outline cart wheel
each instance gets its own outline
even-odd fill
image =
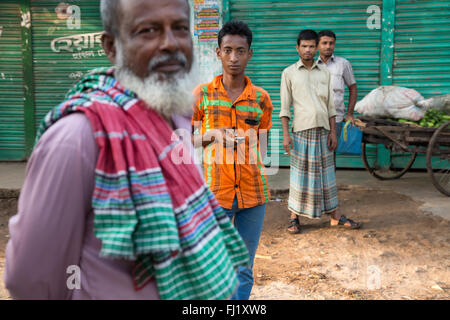
[[[447,196],[450,196],[450,121],[437,128],[430,141],[427,151],[427,169],[433,184],[440,192]]]
[[[392,149],[389,149],[389,159],[383,161],[386,163],[380,163],[377,154],[375,154],[375,157],[370,157],[368,145],[377,146],[374,144],[368,144],[364,142],[362,144],[362,157],[365,168],[375,177],[380,180],[390,180],[397,179],[404,175],[410,168],[413,164],[416,158],[416,153],[414,152],[407,153],[403,152],[393,152]]]

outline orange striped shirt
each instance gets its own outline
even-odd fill
[[[234,147],[228,148],[219,143],[212,143],[204,148],[203,164],[205,177],[207,184],[215,195],[221,206],[227,209],[231,209],[234,198],[237,197],[239,208],[248,208],[264,204],[268,201],[270,197],[265,168],[261,160],[258,132],[271,129],[272,123],[271,119],[273,107],[268,93],[263,89],[253,85],[248,77],[245,77],[246,87],[236,101],[231,101],[222,83],[223,76],[219,75],[212,82],[199,85],[194,91],[196,102],[194,108],[192,123],[195,130],[203,134],[210,130],[226,127],[234,129],[238,137],[242,138],[243,143],[235,143]]]

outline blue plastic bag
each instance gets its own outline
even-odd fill
[[[348,120],[341,131],[340,135],[337,149],[337,153],[357,155],[361,155],[362,151],[361,149],[362,135],[363,133],[361,129],[351,123],[352,122]]]

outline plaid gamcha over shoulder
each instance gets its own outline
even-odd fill
[[[235,269],[249,264],[248,251],[244,243],[204,181],[194,163],[175,163],[172,158],[177,146],[183,142],[179,139],[173,140],[173,131],[162,117],[139,100],[135,94],[121,86],[114,78],[114,68],[96,70],[82,79],[68,94],[64,102],[50,111],[41,123],[37,136],[37,142],[47,129],[60,119],[74,112],[82,112],[89,119],[99,150],[95,173],[95,186],[92,198],[92,208],[94,212],[94,232],[96,237],[102,241],[101,256],[107,258],[129,260],[133,265],[130,276],[137,291],[142,288],[152,279],[156,279],[160,299],[228,299],[239,284]]]
[[[236,144],[234,148],[225,148],[222,144],[212,143],[204,148],[203,163],[206,182],[215,195],[222,207],[231,209],[233,201],[236,195],[240,208],[248,208],[264,204],[269,200],[270,196],[266,175],[260,152],[260,142],[257,134],[264,130],[268,131],[272,126],[272,115],[273,107],[269,94],[263,89],[252,84],[249,78],[245,77],[246,87],[238,99],[234,102],[229,98],[222,82],[223,75],[219,75],[212,82],[200,85],[193,91],[197,101],[194,106],[192,123],[194,128],[199,130],[202,134],[214,129],[225,128],[233,128],[239,137],[245,137],[245,142]]]

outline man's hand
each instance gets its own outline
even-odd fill
[[[221,144],[225,147],[234,147],[235,139],[234,134],[234,130],[229,127],[221,127],[223,128],[219,128],[213,129],[207,132],[202,138],[206,141],[210,141],[208,144],[212,142],[216,143]]]
[[[334,151],[337,147],[338,142],[337,141],[336,132],[332,131],[331,130],[328,136],[328,147],[330,151]]]
[[[354,126],[355,123],[355,119],[353,113],[351,114],[347,113],[344,119],[344,122],[351,121]]]
[[[224,148],[225,147],[234,147],[235,141],[234,130],[228,127],[224,127],[222,128],[218,128],[216,132],[215,141],[218,143],[222,143]]]
[[[293,145],[292,138],[288,135],[283,137],[283,147],[286,153],[290,155],[291,155],[290,150],[291,149],[293,149]]]
[[[234,130],[229,127],[222,127],[224,128],[212,129],[207,132],[203,134],[197,134],[192,136],[192,140],[193,144],[196,148],[202,146],[203,148],[206,147],[212,143],[218,143],[223,144],[224,147],[233,147],[235,140],[234,134]]]

